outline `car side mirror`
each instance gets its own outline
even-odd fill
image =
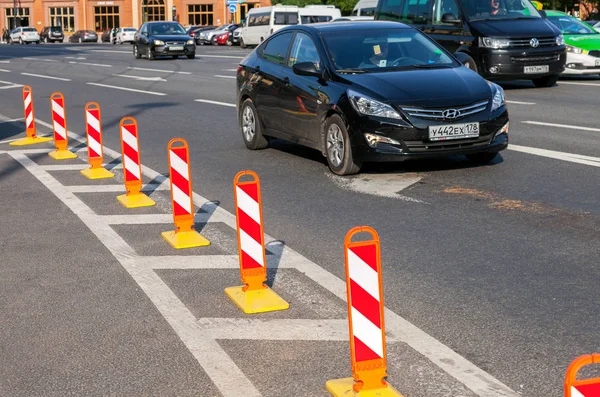
[[[460,19],[458,19],[458,17],[451,13],[446,13],[442,15],[442,20],[441,18],[442,23],[449,24],[457,25],[461,25],[462,23]]]
[[[538,12],[541,16],[542,18],[546,19],[547,17],[546,11],[544,10],[538,10]]]
[[[294,73],[298,75],[305,76],[313,76],[321,78],[323,77],[322,71],[317,70],[313,62],[300,62],[294,64],[292,68]]]
[[[453,54],[454,56],[461,64],[466,65],[469,61],[470,56],[468,54],[461,52],[457,52]]]

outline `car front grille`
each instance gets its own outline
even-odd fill
[[[167,42],[164,44],[169,45],[185,45],[185,42]]]
[[[427,119],[442,120],[454,120],[462,118],[484,111],[488,107],[489,100],[484,100],[467,106],[451,108],[440,109],[422,108],[402,107],[402,110],[410,116]],[[444,116],[444,111],[451,111],[451,113],[455,114],[455,117],[448,117]]]
[[[600,50],[593,50],[588,52],[589,55],[595,57],[600,57]]]
[[[531,48],[531,42],[533,38],[527,38],[525,39],[510,39],[509,47],[514,48]],[[539,43],[538,47],[549,47],[556,46],[556,37],[546,37],[544,38],[536,38]]]
[[[454,141],[439,141],[435,142],[423,141],[403,141],[409,152],[417,153],[432,152],[438,152],[451,151],[459,149],[466,149],[473,148],[488,146],[491,136],[482,136]]]
[[[552,54],[550,55],[535,56],[523,57],[511,57],[511,62],[514,63],[538,63],[551,62],[558,61],[560,57],[558,54]]]

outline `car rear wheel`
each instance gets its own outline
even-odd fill
[[[547,76],[542,78],[534,79],[533,80],[534,85],[537,87],[551,87],[555,85],[558,80],[559,76],[557,75],[553,75],[551,76]]]
[[[333,115],[327,119],[325,124],[326,138],[326,155],[329,167],[332,172],[338,175],[349,175],[359,173],[362,163],[355,159],[352,150],[349,135],[344,123],[341,117],[337,115]]]
[[[243,103],[241,107],[240,118],[239,120],[244,142],[247,148],[253,150],[263,149],[267,147],[268,142],[262,134],[262,130],[256,109],[251,99],[247,98]]]
[[[187,58],[190,59],[194,59],[195,57],[195,53],[191,54],[187,54]]]
[[[217,37],[213,37],[211,40],[211,44],[213,45],[217,45]]]
[[[482,153],[478,153],[470,154],[466,155],[467,159],[471,162],[479,164],[486,164],[490,162],[497,156],[497,152],[480,152]]]
[[[36,45],[39,45],[40,43],[39,39],[37,42],[36,40]]]
[[[148,60],[153,60],[155,59],[155,55],[151,49],[152,48],[148,47],[147,50],[146,56]]]
[[[135,59],[139,59],[141,58],[141,54],[139,53],[139,49],[137,45],[134,45],[133,48],[133,52]]]

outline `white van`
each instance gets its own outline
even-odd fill
[[[359,0],[355,6],[352,12],[351,16],[374,16],[377,6],[378,0]]]
[[[271,6],[265,7],[254,8],[248,11],[245,23],[241,31],[241,35],[240,44],[242,48],[249,46],[256,46],[266,39],[270,35],[281,28],[292,25],[297,25],[299,22],[298,6]]]
[[[333,5],[308,5],[303,8],[299,9],[300,24],[307,24],[325,22],[329,22],[337,18],[341,18],[341,11]]]

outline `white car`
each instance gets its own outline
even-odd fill
[[[131,27],[127,27],[125,28],[121,28],[118,33],[117,36],[116,41],[118,44],[122,44],[127,42],[132,43],[134,42],[135,38],[135,34],[137,31],[137,29]]]
[[[31,27],[20,27],[13,29],[10,33],[10,43],[14,43],[27,44],[34,42],[39,45],[40,41],[40,37],[38,33],[35,28]]]

